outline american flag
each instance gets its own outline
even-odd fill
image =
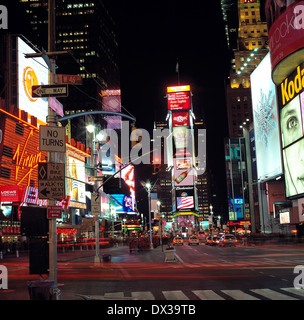
[[[177,197],[177,209],[191,208],[195,207],[194,206],[193,196],[186,196],[184,197]]]

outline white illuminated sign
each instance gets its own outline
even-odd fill
[[[17,38],[18,57],[18,105],[19,109],[26,111],[31,117],[31,115],[36,117],[39,124],[46,123],[46,119],[48,111],[48,98],[32,98],[31,93],[31,87],[34,85],[48,85],[48,68],[46,64],[42,58],[25,58],[25,54],[36,53],[35,51],[20,38]]]

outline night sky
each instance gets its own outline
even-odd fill
[[[176,61],[178,57],[180,74],[180,84],[190,84],[192,89],[194,112],[197,119],[204,118],[207,130],[207,156],[215,186],[213,193],[217,194],[217,200],[226,201],[226,186],[224,160],[224,137],[228,135],[225,93],[225,83],[229,70],[229,63],[227,47],[220,7],[220,1],[196,1],[165,0],[152,2],[132,1],[119,1],[123,5],[116,12],[116,18],[118,22],[121,59],[120,63],[121,73],[122,105],[137,118],[136,127],[144,128],[151,132],[154,121],[164,121],[167,115],[166,92],[166,87],[170,85],[177,85]]]

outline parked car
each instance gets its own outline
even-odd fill
[[[193,244],[199,245],[199,239],[195,236],[191,236],[188,240],[188,245],[195,245]]]
[[[173,241],[173,245],[183,245],[183,241],[182,237],[178,236],[174,237]]]
[[[219,243],[219,245],[223,247],[226,246],[236,246],[237,242],[237,240],[235,236],[236,235],[230,234],[225,234],[220,238]]]

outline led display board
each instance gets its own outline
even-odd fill
[[[253,72],[250,77],[251,83],[252,102],[255,140],[257,169],[258,179],[267,180],[282,174],[281,148],[280,141],[278,110],[275,85],[271,79],[271,72],[270,55],[268,53],[259,65]]]
[[[194,209],[194,187],[192,186],[186,186],[182,187],[176,187],[176,210],[179,211],[190,211]]]
[[[168,110],[184,110],[191,109],[191,105],[190,92],[186,92],[180,91],[182,92],[175,92],[169,93],[167,94],[168,102]]]
[[[130,190],[131,199],[132,199],[131,203],[131,207],[132,211],[134,211],[135,197],[135,183],[134,166],[130,164],[129,164],[121,170],[121,176],[123,180],[124,178],[125,183],[129,186]]]
[[[133,202],[131,197],[124,194],[111,194],[111,197],[115,199],[115,200],[118,205],[116,209],[116,213],[122,213],[135,214],[135,212],[133,212]]]
[[[42,57],[36,58],[25,58],[25,54],[36,53],[34,50],[19,37],[17,39],[17,47],[18,53],[17,57],[18,65],[18,105],[19,109],[23,110],[38,119],[38,124],[45,124],[48,111],[48,98],[32,98],[32,85],[48,85],[48,68],[45,62]]]

